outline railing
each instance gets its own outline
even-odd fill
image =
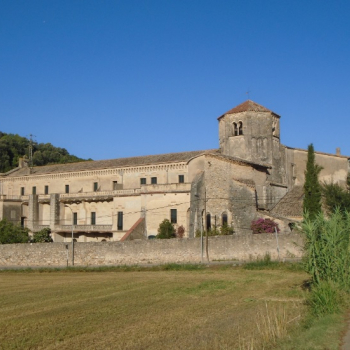
[[[60,226],[55,226],[55,231],[62,232],[71,232],[73,227],[73,232],[108,232],[112,231],[112,225],[63,225],[58,225]]]
[[[96,197],[104,197],[113,196],[113,192],[115,191],[97,191],[95,192],[88,192],[70,193],[60,194],[60,198],[64,199],[65,198],[77,198]]]
[[[16,195],[0,195],[0,200],[22,200],[20,199],[24,196]]]
[[[61,200],[70,199],[74,199],[95,198],[112,198],[115,196],[134,194],[140,193],[140,189],[128,189],[124,190],[103,191],[90,192],[72,193],[65,194],[61,194],[60,197]]]
[[[172,184],[156,184],[144,185],[140,188],[142,193],[153,192],[189,192],[191,189],[191,184],[189,183],[176,183]]]
[[[140,189],[127,189],[123,190],[117,190],[113,191],[113,194],[116,195],[121,195],[134,194],[138,194],[140,193]]]

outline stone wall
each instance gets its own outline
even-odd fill
[[[200,238],[193,239],[147,240],[137,240],[121,242],[100,242],[74,243],[74,250],[75,265],[89,266],[108,265],[147,264],[151,263],[158,264],[174,262],[175,263],[197,263],[201,261]],[[211,261],[237,260],[241,261],[260,258],[269,252],[273,259],[277,259],[277,249],[276,239],[273,234],[265,234],[255,235],[244,235],[209,237],[209,256]],[[18,244],[0,245],[0,266],[4,267],[47,266],[67,266],[67,259],[71,265],[71,244],[63,243],[38,243],[36,244]],[[301,257],[301,250],[302,240],[300,235],[293,233],[288,234],[279,234],[278,237],[281,259]]]

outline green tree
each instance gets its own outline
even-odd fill
[[[13,224],[5,219],[4,219],[0,221],[0,244],[26,243],[29,241],[29,237],[28,230],[27,228],[22,228],[21,226]]]
[[[33,234],[33,240],[32,238],[33,243],[40,243],[53,242],[52,238],[51,237],[51,229],[49,228],[45,228]]]
[[[322,187],[322,194],[324,197],[326,206],[329,212],[335,212],[335,211],[338,207],[342,213],[346,211],[350,212],[350,193],[345,189],[336,184],[330,183],[332,184],[324,184]]]
[[[314,219],[321,210],[321,186],[318,179],[318,175],[322,169],[319,165],[315,163],[315,154],[313,144],[308,145],[308,153],[306,169],[305,174],[304,195],[303,208],[304,212],[308,212],[310,219]]]
[[[158,229],[158,233],[156,236],[156,238],[160,239],[164,239],[175,238],[176,236],[175,229],[171,222],[167,219],[164,219],[160,224]]]

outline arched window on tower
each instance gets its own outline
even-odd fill
[[[227,226],[228,222],[228,218],[226,213],[223,213],[222,216],[222,226]]]
[[[237,123],[233,123],[233,134],[234,136],[238,136],[238,128]]]
[[[243,135],[243,123],[240,121],[238,124],[238,135]]]

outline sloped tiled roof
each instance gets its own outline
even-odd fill
[[[218,119],[222,118],[224,115],[250,111],[257,112],[269,112],[275,114],[277,117],[278,115],[265,107],[251,100],[248,100],[244,102],[228,111],[219,117]]]
[[[38,175],[56,173],[61,173],[81,171],[105,169],[125,167],[129,167],[149,165],[166,163],[177,162],[187,162],[192,158],[205,153],[213,153],[220,152],[216,149],[211,150],[201,151],[195,151],[154,155],[134,157],[94,161],[88,161],[73,163],[49,165],[43,166],[33,167],[30,175]],[[23,168],[19,168],[15,171],[4,176],[11,177],[25,176],[30,174],[28,166]]]
[[[285,196],[281,199],[271,211],[271,214],[288,218],[294,218],[303,216],[303,202],[304,192],[303,187],[299,186],[295,186],[291,191],[287,192]]]
[[[205,153],[209,156],[213,156],[218,159],[229,161],[237,163],[242,163],[247,164],[253,166],[257,166],[265,168],[271,168],[271,165],[270,165],[266,163],[250,161],[241,158],[229,156],[222,154],[219,152],[207,152]]]

